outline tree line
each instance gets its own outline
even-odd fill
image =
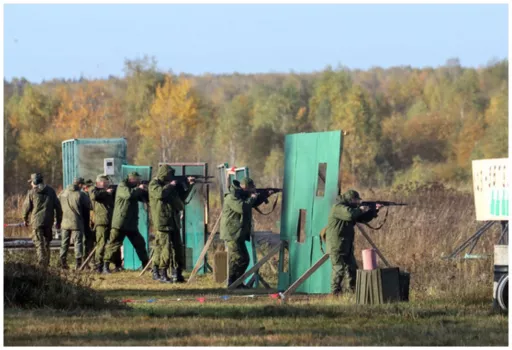
[[[211,167],[228,161],[230,165],[249,166],[257,184],[278,187],[282,183],[284,135],[292,133],[341,130],[349,132],[344,138],[342,182],[347,186],[370,187],[384,187],[414,181],[422,182],[439,181],[461,185],[471,183],[471,159],[508,157],[508,60],[494,60],[479,68],[462,67],[458,59],[451,59],[439,67],[416,68],[404,66],[385,69],[377,67],[367,70],[351,70],[341,66],[313,73],[192,75],[160,71],[153,57],[124,61],[124,76],[93,80],[54,80],[33,84],[24,79],[4,80],[4,190],[6,194],[23,193],[27,189],[26,180],[31,172],[43,171],[47,183],[57,187],[62,184],[62,166],[61,143],[65,139],[126,137],[128,142],[128,162],[132,164],[156,166],[159,161],[174,162],[208,162]]]

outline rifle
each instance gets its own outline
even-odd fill
[[[264,215],[268,215],[273,212],[276,206],[278,197],[277,199],[276,197],[276,201],[274,202],[272,210],[268,213],[265,214],[261,212],[257,207],[264,203],[267,204],[269,203],[268,198],[273,194],[281,193],[283,189],[277,188],[258,188],[257,187],[256,192],[258,195],[253,205],[253,206],[260,214]],[[268,193],[272,191],[271,195]]]
[[[368,207],[372,210],[376,210],[376,205],[379,204],[384,207],[395,206],[405,206],[408,204],[404,203],[400,203],[388,201],[362,201],[360,205],[361,206]]]
[[[118,186],[118,184],[111,184],[106,188],[108,189],[112,189],[116,190]],[[143,185],[147,186],[149,185],[149,181],[147,180],[142,180],[140,184]]]
[[[399,203],[388,201],[362,201],[360,205],[361,206],[365,207],[369,207],[371,211],[376,211],[376,205],[379,204],[383,206],[383,207],[398,206],[405,206],[408,204],[404,203]],[[388,210],[386,210],[386,213],[383,221],[381,225],[375,228],[366,223],[362,223],[366,226],[373,230],[378,230],[382,228],[386,221],[388,216]]]
[[[214,176],[194,175],[177,175],[171,177],[171,181],[175,180],[178,183],[184,185],[188,185],[188,179],[189,177],[193,178],[196,183],[207,183],[205,184],[212,183],[208,180],[215,177]]]

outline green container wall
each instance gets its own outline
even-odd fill
[[[326,226],[329,212],[339,192],[339,176],[342,147],[342,132],[337,130],[332,132],[306,133],[287,135],[285,139],[285,159],[280,238],[288,243],[289,259],[287,268],[285,273],[284,258],[284,250],[281,251],[279,273],[278,290],[285,290],[315,263],[323,254],[320,247],[321,243],[319,235],[322,228]],[[331,263],[327,261],[296,290],[296,292],[311,294],[321,294],[330,292]],[[317,197],[319,163],[327,163],[326,175],[325,192],[323,197]],[[298,236],[299,214],[301,209],[306,210],[305,225],[305,238],[303,242],[298,242]]]
[[[139,202],[138,204],[139,208],[138,215],[138,228],[140,233],[144,239],[146,244],[146,249],[149,253],[149,205],[145,203]],[[134,248],[128,238],[125,238],[123,244],[123,256],[124,262],[123,267],[128,270],[135,270],[141,267],[142,263],[138,257]],[[141,176],[141,180],[151,180],[152,172],[152,166],[123,165],[121,171],[122,174],[121,178],[125,178],[130,172],[137,171]]]
[[[184,244],[186,248],[186,270],[192,270],[202,251],[205,243],[206,229],[205,219],[208,208],[207,200],[208,192],[207,185],[196,184],[186,201],[182,224],[181,225],[181,233]],[[175,175],[199,175],[208,176],[208,168],[206,163],[168,163],[175,171]],[[204,274],[206,271],[206,256],[202,267],[198,270],[197,274]]]
[[[104,173],[104,158],[114,158],[116,174],[112,177],[115,184],[121,180],[121,166],[126,163],[127,151],[127,141],[123,138],[115,138],[113,139],[77,139],[67,140],[62,142],[63,176],[63,187],[70,185],[75,177],[80,176],[87,180],[88,179],[95,181],[97,175]]]

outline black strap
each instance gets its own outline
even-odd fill
[[[366,223],[362,223],[366,226],[373,230],[380,230],[382,228],[386,221],[388,216],[388,209],[386,206],[386,212],[383,222],[379,226],[375,228]]]
[[[275,210],[279,196],[276,196],[275,202],[274,203],[270,212],[266,213],[263,213],[260,209],[256,207],[257,208],[254,208],[256,211],[262,215],[269,215]]]

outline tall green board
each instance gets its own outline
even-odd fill
[[[294,282],[316,262],[323,255],[319,234],[322,228],[326,226],[329,212],[336,199],[340,188],[340,166],[343,136],[341,131],[331,131],[333,132],[306,133],[287,135],[285,139],[285,159],[280,238],[287,243],[289,256],[288,264],[284,267],[284,249],[280,256],[278,289],[284,290]],[[331,263],[328,261],[305,281],[296,291],[300,293],[321,294],[330,292]]]
[[[149,253],[149,215],[148,211],[149,207],[147,203],[138,202],[139,209],[138,214],[138,229],[145,241],[146,245],[146,249]],[[135,270],[141,267],[142,264],[138,257],[134,248],[128,238],[125,238],[123,244],[123,256],[124,262],[123,267],[128,270]],[[126,178],[129,173],[135,171],[141,175],[141,179],[148,181],[151,179],[152,167],[150,166],[122,165],[122,179]]]
[[[192,270],[204,247],[207,226],[208,207],[209,185],[202,185],[196,184],[186,200],[186,203],[181,225],[181,231],[182,239],[185,249],[186,270]],[[170,165],[175,171],[175,175],[195,175],[208,176],[208,170],[207,163],[159,163],[159,165],[164,164]],[[202,274],[206,272],[206,257],[203,264],[197,274]]]
[[[223,204],[224,195],[228,192],[229,185],[232,184],[233,180],[241,180],[245,177],[249,177],[249,167],[234,167],[230,169],[227,162],[223,164],[218,166],[218,172],[221,197],[221,203]],[[247,271],[249,269],[257,263],[257,254],[255,242],[251,239],[249,242],[246,242],[246,246],[250,257],[250,262],[248,266]],[[257,288],[259,284],[259,277],[257,274],[251,287]],[[247,285],[253,277],[248,275],[248,278],[244,281]],[[251,223],[252,229],[253,231],[253,223]],[[224,181],[225,178],[228,181]]]

